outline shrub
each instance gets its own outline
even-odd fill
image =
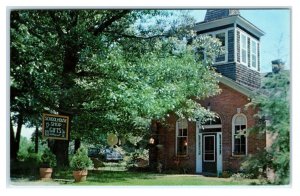
[[[56,157],[51,151],[49,148],[45,148],[41,156],[40,161],[41,162],[40,166],[46,168],[50,168],[48,167],[52,168],[56,166]]]
[[[88,152],[86,148],[82,147],[80,147],[72,158],[71,157],[70,166],[71,168],[76,171],[79,170],[85,170],[93,166],[93,162],[92,161],[88,156]]]

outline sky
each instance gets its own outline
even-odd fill
[[[290,67],[290,56],[291,28],[291,13],[290,9],[240,9],[240,15],[249,21],[260,29],[266,34],[261,37],[261,41],[260,43],[261,49],[260,53],[261,57],[261,72],[263,73],[271,71],[271,60],[281,59],[285,62],[286,68],[289,69]],[[203,21],[205,16],[206,10],[193,10],[192,15],[196,18],[197,22]]]

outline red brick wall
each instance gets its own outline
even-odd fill
[[[243,157],[232,156],[232,119],[235,114],[237,114],[237,108],[241,108],[241,112],[247,117],[247,127],[250,128],[255,124],[255,120],[253,116],[256,112],[251,108],[246,109],[245,106],[250,101],[248,97],[222,84],[219,85],[222,90],[221,94],[207,99],[200,102],[204,107],[210,105],[211,110],[219,114],[222,122],[222,135],[223,171],[228,170],[238,170],[240,166],[240,163]],[[167,120],[168,126],[157,125],[157,130],[161,137],[160,141],[165,145],[159,152],[160,153],[159,158],[165,169],[174,168],[178,167],[175,163],[176,157],[175,147],[176,137],[176,122],[177,118],[175,115],[171,115]],[[189,167],[191,173],[195,173],[196,169],[196,122],[188,122],[188,156],[184,158],[180,158],[179,166]],[[266,145],[265,140],[265,136],[260,137],[257,135],[250,135],[248,138],[248,154],[255,154],[259,149],[263,149]]]

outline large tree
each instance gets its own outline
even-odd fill
[[[218,93],[217,74],[209,67],[210,59],[206,57],[205,61],[198,61],[196,57],[197,48],[205,47],[207,54],[218,52],[220,44],[217,40],[208,37],[200,38],[195,36],[191,29],[193,22],[192,18],[185,14],[178,16],[175,11],[151,10],[16,10],[11,12],[11,117],[20,124],[24,123],[24,118],[33,114],[36,118],[40,118],[40,114],[44,111],[69,115],[71,120],[71,135],[73,139],[79,138],[94,139],[105,132],[109,132],[141,134],[149,125],[151,119],[160,119],[173,110],[180,116],[187,116],[191,118],[202,115],[207,115],[207,111],[194,101]],[[53,149],[56,154],[59,165],[68,165],[68,141],[55,141]]]
[[[260,122],[251,130],[253,131],[265,134],[267,130],[270,141],[270,146],[260,153],[249,157],[243,164],[243,169],[256,178],[258,174],[264,176],[272,173],[270,171],[274,172],[275,176],[270,178],[270,183],[281,184],[289,184],[290,180],[290,75],[288,70],[279,69],[275,68],[273,73],[270,73],[264,78],[262,87],[260,90],[260,95],[254,97],[250,105],[257,107],[259,111],[256,116]]]

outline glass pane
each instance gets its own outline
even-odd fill
[[[239,154],[244,155],[246,154],[246,146],[245,145],[241,145],[240,147],[240,151]]]
[[[219,39],[219,40],[222,44],[222,46],[225,46],[225,32],[223,33],[216,34],[216,38]]]
[[[252,55],[252,67],[256,68],[256,55]]]
[[[246,63],[246,50],[243,49],[242,52],[242,62],[245,63]]]
[[[246,125],[241,125],[241,130],[242,130],[246,129]]]
[[[181,129],[187,129],[188,125],[188,123],[186,119],[182,119],[178,120],[178,128]]]
[[[187,136],[187,129],[183,129],[182,132],[182,136]]]
[[[255,41],[252,41],[251,44],[251,52],[255,54],[256,55],[257,46]]]
[[[244,117],[240,115],[236,117],[235,120],[235,125],[245,125],[246,123],[246,121]]]
[[[205,154],[204,156],[206,157],[204,157],[206,161],[213,161],[214,159],[214,154]]]
[[[208,136],[210,137],[205,137],[205,151],[211,151],[212,150],[213,152],[214,148],[214,137],[212,136]]]
[[[177,140],[177,154],[180,155],[186,155],[187,153],[187,137],[178,137]]]
[[[241,46],[244,50],[246,47],[246,36],[245,35],[241,35]]]

